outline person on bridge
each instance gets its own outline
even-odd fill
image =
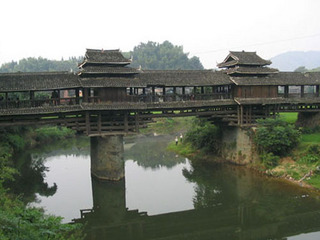
[[[180,133],[180,141],[182,144],[183,137],[182,133]]]
[[[176,146],[178,143],[178,135],[177,137],[176,135],[175,140]]]

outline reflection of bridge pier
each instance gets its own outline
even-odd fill
[[[102,182],[92,179],[93,203],[93,208],[89,210],[83,210],[80,219],[74,219],[73,222],[85,224],[86,239],[94,240],[97,239],[117,239],[121,240],[154,239],[215,239],[219,240],[232,239],[243,240],[270,239],[281,238],[319,230],[319,226],[320,216],[318,211],[291,211],[286,201],[285,203],[289,210],[287,214],[280,215],[278,210],[282,206],[274,205],[267,206],[258,204],[254,206],[246,204],[239,204],[232,207],[228,204],[219,206],[202,208],[178,212],[149,216],[145,213],[141,213],[137,210],[130,210],[126,209],[125,195],[125,183],[124,179],[117,182]],[[267,209],[271,210],[266,215],[263,211]]]

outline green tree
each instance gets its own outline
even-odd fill
[[[61,59],[61,61],[55,60],[49,60],[45,58],[40,57],[38,58],[28,57],[30,58],[25,58],[20,60],[19,62],[15,62],[13,61],[8,63],[4,63],[0,68],[0,73],[11,72],[46,72],[51,71],[49,72],[56,71],[74,71],[74,72],[78,71],[78,66],[77,68],[78,63],[82,61],[82,57],[71,57],[67,60],[65,60]]]
[[[216,126],[205,120],[195,119],[191,128],[186,134],[185,141],[191,143],[191,145],[197,149],[201,149],[205,152],[210,153],[220,153],[221,141],[220,137],[221,135],[221,129]]]
[[[261,153],[271,153],[277,156],[284,156],[288,154],[294,147],[296,147],[299,142],[300,136],[300,132],[291,125],[282,120],[278,118],[274,119],[268,118],[270,119],[258,120],[258,126],[255,133],[254,140],[258,147]]]
[[[308,70],[305,66],[301,66],[297,68],[293,71],[296,72],[300,72],[304,73],[308,71]]]
[[[200,69],[204,69],[198,57],[189,58],[187,53],[183,53],[183,46],[176,46],[168,41],[164,41],[162,44],[150,41],[146,43],[142,43],[134,48],[134,50],[130,53],[133,57],[133,63],[130,65],[133,67],[137,67],[141,66],[142,69],[163,70],[169,70],[188,69],[193,70]]]

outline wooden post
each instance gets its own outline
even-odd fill
[[[176,101],[176,87],[173,87],[173,92],[174,96],[173,97],[173,101]]]
[[[243,110],[243,105],[240,105],[240,125],[243,125],[243,117],[244,113]]]
[[[60,90],[57,90],[58,94],[57,105],[60,105]]]
[[[304,85],[301,85],[301,90],[300,97],[303,98],[304,96]]]
[[[204,88],[205,87],[201,86],[201,94],[204,94]]]
[[[89,89],[88,88],[84,88],[83,91],[83,100],[84,102],[88,102],[89,98]]]
[[[6,109],[7,107],[8,109],[8,92],[5,93]]]
[[[165,103],[166,99],[166,87],[163,87],[163,100]]]
[[[127,134],[128,132],[128,114],[126,111],[124,114],[124,129]]]
[[[130,87],[130,95],[133,95],[133,89],[134,88]]]
[[[319,97],[319,85],[316,85],[316,97]]]
[[[284,87],[284,97],[287,98],[289,97],[289,86],[287,85],[285,86]]]
[[[240,107],[238,104],[237,109],[237,113],[238,125],[241,125],[241,120],[240,113],[241,115],[240,111]]]
[[[135,129],[138,134],[139,132],[139,115],[137,111],[135,114]]]
[[[97,125],[98,129],[98,133],[101,134],[102,126],[102,121],[101,112],[99,112],[98,115],[98,119],[97,123],[98,127]]]
[[[80,98],[79,100],[80,94],[79,93],[79,89],[78,87],[75,91],[76,97],[76,104],[79,104],[80,102]]]
[[[34,98],[35,94],[34,91],[30,91],[30,106],[33,107],[35,106]]]
[[[88,112],[86,112],[86,117],[85,115],[86,122],[85,120],[86,124],[86,132],[88,136],[90,133],[90,113]]]
[[[152,90],[152,97],[151,101],[154,102],[155,100],[155,88],[153,85]]]

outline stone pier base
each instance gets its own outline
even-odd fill
[[[302,127],[313,128],[319,126],[320,126],[320,113],[318,112],[301,112],[298,114],[298,118],[296,124],[298,127]]]
[[[250,129],[244,129],[240,127],[225,127],[222,132],[222,157],[226,160],[237,164],[241,164],[241,165],[250,163],[258,160],[258,154],[257,154],[253,143],[249,133]]]
[[[123,151],[124,153],[123,144],[123,135],[117,135],[115,136],[106,136],[92,137],[90,138],[91,142],[91,174],[95,177],[101,180],[109,180],[118,181],[124,177],[124,164]]]

